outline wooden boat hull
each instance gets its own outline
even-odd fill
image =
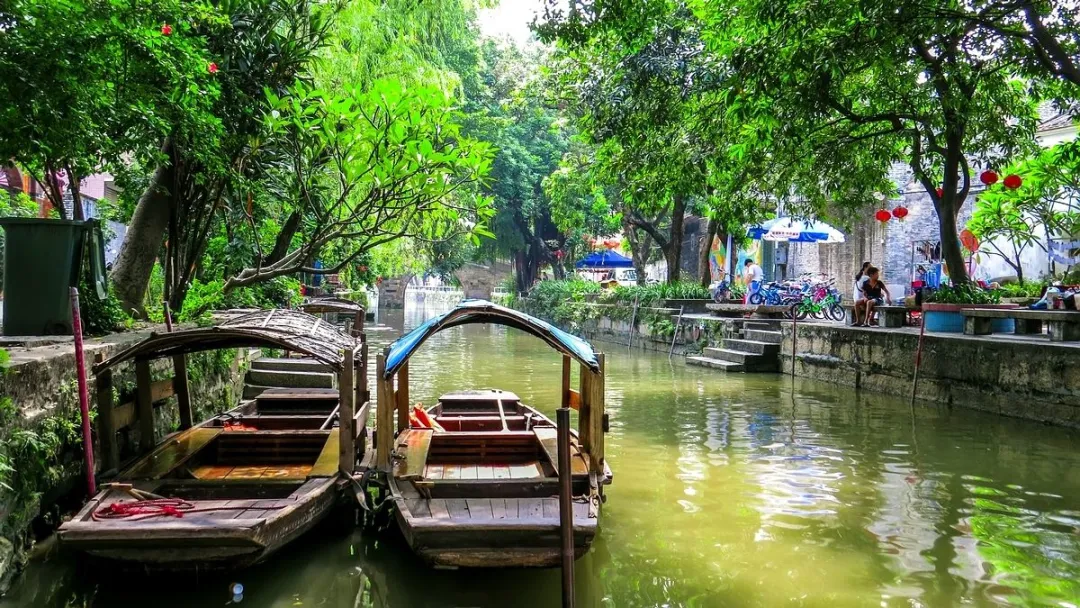
[[[415,553],[432,566],[480,568],[499,567],[552,567],[560,565],[561,540],[557,498],[537,499],[458,499],[410,500],[399,503],[395,516],[406,540]],[[598,518],[588,517],[587,504],[575,503],[574,541],[576,557],[581,557],[589,548],[597,532]]]
[[[203,569],[230,569],[244,567],[260,562],[313,527],[327,516],[337,503],[340,493],[336,478],[321,478],[307,481],[285,498],[217,500],[192,500],[193,510],[178,518],[166,516],[135,520],[94,520],[93,513],[113,502],[132,499],[126,491],[110,488],[102,491],[58,531],[60,540],[65,547],[99,558],[136,565],[140,568],[168,570]]]

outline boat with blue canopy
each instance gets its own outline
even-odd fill
[[[435,405],[427,408],[410,403],[409,360],[428,338],[446,329],[468,324],[498,324],[526,332],[544,341],[562,357],[561,403],[550,405],[578,410],[579,428],[571,433],[574,550],[578,558],[587,551],[598,529],[604,488],[613,478],[604,456],[604,436],[608,425],[604,409],[604,356],[584,340],[529,315],[482,300],[467,300],[448,312],[431,319],[388,346],[376,359],[377,414],[375,448],[364,461],[374,473],[385,476],[395,520],[413,551],[436,567],[546,567],[560,564],[557,429],[554,422],[510,392],[497,389],[463,390],[441,395]],[[573,363],[580,366],[579,389],[570,388]],[[361,485],[357,498],[366,504],[369,489]]]

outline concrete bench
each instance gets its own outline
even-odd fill
[[[964,318],[964,334],[969,335],[992,335],[992,323],[993,319],[1011,318],[1015,320],[1015,334],[1042,334],[1044,323],[1049,330],[1050,340],[1055,342],[1068,341],[1080,341],[1080,312],[1068,311],[1013,309],[984,309],[972,308],[959,311]]]
[[[878,314],[879,326],[883,327],[892,328],[902,327],[905,323],[908,312],[916,309],[910,309],[906,306],[892,305],[882,305],[874,307],[874,312]],[[854,303],[844,303],[842,305],[846,312],[845,323],[849,326],[853,325],[854,321]]]

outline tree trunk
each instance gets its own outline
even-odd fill
[[[701,284],[703,287],[708,288],[712,281],[711,266],[709,262],[713,241],[719,229],[719,222],[715,219],[709,219],[706,229],[699,244],[698,271]]]
[[[263,261],[263,265],[271,265],[279,261],[288,253],[292,240],[300,226],[301,214],[295,210],[287,219],[283,225],[275,241],[275,245],[273,249],[266,257]]]
[[[143,301],[155,260],[160,250],[170,217],[170,191],[173,181],[172,141],[168,138],[162,148],[167,160],[157,167],[147,188],[140,197],[130,223],[122,246],[110,275],[114,291],[126,311],[144,317]]]
[[[680,266],[681,262],[682,247],[684,236],[683,232],[686,204],[685,198],[677,196],[674,201],[672,212],[669,237],[667,245],[664,249],[665,256],[668,266],[668,283],[678,282],[681,272]]]
[[[952,285],[958,285],[969,282],[969,279],[958,232],[956,218],[960,204],[939,199],[940,203],[936,204],[939,223],[939,230],[943,257],[948,267],[948,272]]]
[[[646,234],[641,238],[638,230],[630,220],[630,214],[623,212],[623,228],[629,242],[631,251],[631,256],[637,275],[636,281],[639,286],[645,285],[647,281],[646,268],[649,250],[652,245],[651,238]]]

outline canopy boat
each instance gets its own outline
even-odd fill
[[[309,300],[300,305],[297,309],[312,314],[332,314],[339,318],[344,318],[347,328],[356,331],[362,331],[368,314],[363,306],[357,302],[339,297],[322,297]]]
[[[613,478],[604,458],[604,358],[585,341],[528,315],[481,300],[468,300],[444,315],[432,319],[390,345],[377,359],[377,427],[374,453],[364,460],[386,474],[396,520],[413,551],[433,565],[443,567],[511,567],[559,565],[560,553],[557,441],[556,425],[538,410],[521,402],[515,394],[499,390],[468,390],[442,395],[435,406],[415,412],[410,409],[408,360],[427,338],[445,329],[465,324],[486,323],[506,325],[541,338],[563,356],[561,405],[579,410],[579,429],[571,434],[574,546],[578,558],[587,551],[598,529],[603,488]],[[570,389],[571,365],[576,360],[581,366],[580,392]],[[366,501],[366,490],[362,488],[357,499]]]
[[[98,413],[97,422],[105,471],[118,469],[117,432],[129,426],[138,431],[140,454],[58,531],[61,544],[97,557],[132,563],[150,569],[223,568],[240,567],[261,561],[323,520],[337,502],[353,470],[364,445],[367,414],[366,349],[362,337],[351,336],[316,317],[299,311],[271,310],[236,317],[218,326],[156,334],[104,361],[100,356],[92,369],[97,377]],[[301,354],[333,371],[337,377],[336,389],[270,389],[230,411],[193,426],[185,363],[186,353],[217,349],[250,347],[279,349]],[[154,446],[154,402],[163,398],[162,385],[175,387],[182,430]],[[136,402],[114,407],[112,396],[112,374],[115,366],[134,360],[137,384]],[[172,357],[175,378],[151,383],[151,360]]]

